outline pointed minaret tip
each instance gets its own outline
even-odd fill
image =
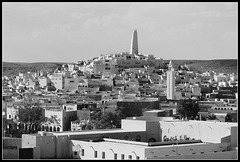
[[[174,66],[171,58],[168,65],[168,67],[170,71],[174,71]]]

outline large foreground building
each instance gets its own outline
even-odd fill
[[[237,159],[237,123],[210,122],[206,121],[189,121],[175,120],[167,118],[166,119],[157,117],[148,118],[140,117],[133,117],[135,118],[122,120],[122,128],[120,129],[85,131],[73,132],[56,132],[52,133],[42,132],[33,135],[23,134],[21,144],[19,144],[18,149],[30,149],[29,153],[34,160],[34,158],[47,159],[96,159],[100,160],[105,159]],[[10,147],[5,146],[3,151],[5,157],[9,157],[8,155]],[[12,156],[17,157],[18,155]]]

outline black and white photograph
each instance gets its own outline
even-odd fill
[[[238,160],[238,2],[2,2],[2,160],[133,160]]]

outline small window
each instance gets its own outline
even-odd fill
[[[126,136],[125,135],[124,140],[128,140],[129,138],[130,137]]]
[[[124,154],[121,154],[121,159],[124,160]]]
[[[141,141],[141,136],[139,135],[136,136],[136,141]]]
[[[97,151],[94,151],[94,157],[97,158]]]
[[[135,158],[138,160],[141,158],[138,156]]]
[[[132,155],[129,155],[129,159],[132,159]]]
[[[82,149],[81,152],[82,152],[82,156],[84,156],[84,149]]]
[[[114,159],[117,160],[117,153],[114,153]]]
[[[77,155],[77,151],[74,151],[74,155]]]
[[[102,152],[102,159],[105,159],[105,152]]]

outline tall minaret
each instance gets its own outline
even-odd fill
[[[168,66],[169,66],[169,68],[167,72],[167,99],[174,100],[175,98],[175,72],[173,67],[173,63],[171,59]]]
[[[130,54],[138,54],[138,41],[137,34],[137,30],[134,30],[133,32],[131,44]]]

